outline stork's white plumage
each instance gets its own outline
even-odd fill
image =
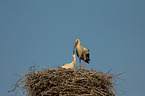
[[[77,56],[79,57],[80,67],[81,70],[81,60],[84,60],[84,67],[82,68],[85,68],[85,62],[89,63],[90,59],[89,58],[89,49],[81,45],[80,44],[80,40],[78,39],[76,39],[75,44],[73,49],[73,51],[76,46],[77,46],[76,50]]]
[[[74,69],[74,68],[76,64],[76,56],[74,52],[73,55],[72,55],[74,59],[71,63],[63,65],[64,66],[60,66],[63,68],[70,69],[68,68],[73,69]]]

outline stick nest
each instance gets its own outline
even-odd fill
[[[68,69],[61,69],[63,68],[57,69],[53,69],[47,68],[49,69],[44,69],[36,71],[34,69],[32,72],[25,74],[23,78],[17,82],[16,87],[23,85],[22,87],[23,91],[25,88],[27,95],[32,96],[72,96],[111,96],[115,96],[115,92],[114,85],[113,75],[109,75],[108,73],[103,73],[103,72],[85,69],[74,69],[76,70]],[[13,91],[12,89],[11,91]]]

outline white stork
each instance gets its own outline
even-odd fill
[[[76,50],[77,56],[79,57],[80,67],[81,70],[81,60],[84,60],[84,67],[82,68],[85,68],[85,62],[89,63],[90,59],[89,58],[89,49],[81,45],[80,44],[80,40],[78,39],[76,39],[75,44],[73,49],[73,51],[76,46],[77,46]]]
[[[76,57],[74,49],[73,51],[73,55],[72,55],[74,59],[71,63],[63,65],[64,66],[60,66],[63,68],[70,69],[68,68],[73,69],[74,69],[74,68],[76,64]]]

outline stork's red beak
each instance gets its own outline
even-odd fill
[[[78,43],[76,42],[73,49],[73,51]]]

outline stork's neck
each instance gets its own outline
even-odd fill
[[[74,55],[74,61],[76,61],[76,55]]]
[[[77,47],[81,46],[80,45],[80,42],[78,42]]]
[[[76,55],[72,56],[74,57],[74,59],[72,63],[75,67],[76,61]]]

